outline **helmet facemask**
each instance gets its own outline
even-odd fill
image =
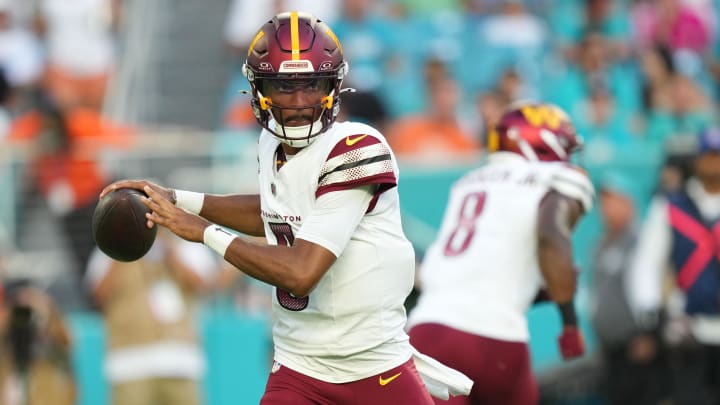
[[[253,98],[251,104],[255,117],[260,124],[282,142],[290,146],[300,148],[307,146],[319,135],[329,129],[339,113],[341,86],[343,78],[347,71],[347,63],[344,62],[337,70],[320,73],[298,74],[275,74],[257,73],[246,65],[242,68],[251,85]],[[296,106],[282,106],[273,101],[269,94],[285,93],[290,94],[297,91],[310,92],[317,92],[320,96],[318,102],[310,105]],[[296,120],[303,123],[293,124]]]

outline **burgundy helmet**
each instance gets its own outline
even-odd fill
[[[532,161],[569,161],[572,153],[580,149],[583,143],[582,137],[577,132],[567,113],[553,104],[528,102],[513,103],[504,113],[496,126],[488,135],[488,151],[505,151],[519,154]]]
[[[303,147],[308,145],[315,137],[328,129],[334,122],[339,111],[341,83],[348,70],[348,64],[344,59],[341,44],[328,25],[311,14],[293,11],[279,14],[263,25],[250,44],[246,61],[243,67],[243,71],[251,86],[252,97],[251,104],[255,116],[260,125],[269,131],[282,142],[294,147]],[[280,107],[262,93],[269,85],[281,88],[291,88],[295,84],[322,86],[327,89],[327,94],[318,104],[298,107]],[[314,111],[314,123],[297,127],[282,125],[283,117],[275,117],[274,114],[287,114],[295,110],[311,109]]]

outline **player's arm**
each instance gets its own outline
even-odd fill
[[[204,198],[199,215],[214,223],[233,229],[245,234],[253,236],[265,236],[264,225],[261,216],[260,203],[260,199],[259,195],[223,195],[203,194]]]
[[[374,195],[374,186],[367,185],[350,189],[328,193],[318,198],[316,208],[303,223],[303,227],[291,246],[263,245],[237,237],[203,218],[178,208],[151,188],[145,189],[151,199],[143,198],[143,202],[153,211],[147,216],[150,222],[167,227],[177,235],[187,240],[204,243],[223,256],[225,260],[252,277],[285,290],[299,297],[307,296],[343,250],[366,211]]]
[[[258,245],[236,237],[228,248],[224,256],[227,261],[251,277],[285,290],[298,297],[305,297],[311,292],[322,277],[336,260],[336,256],[330,251],[320,245],[301,239],[296,239],[293,246]]]
[[[543,199],[540,204],[538,226],[538,257],[540,268],[547,285],[547,292],[550,298],[559,305],[572,301],[575,293],[576,285],[576,275],[573,262],[571,236],[577,222],[584,213],[580,203],[555,191],[551,190]]]
[[[220,195],[206,194],[168,188],[159,185],[146,180],[122,180],[113,183],[104,188],[100,195],[100,198],[113,190],[121,188],[130,188],[145,192],[147,186],[164,199],[170,201],[179,207],[201,216],[213,223],[221,225],[251,236],[264,236],[264,228],[260,213],[260,195]]]
[[[546,282],[547,292],[550,298],[557,306],[562,319],[563,329],[558,341],[563,358],[568,359],[580,356],[584,351],[584,345],[581,333],[577,326],[577,319],[573,300],[576,289],[577,277],[573,264],[572,245],[571,238],[574,227],[584,212],[582,204],[577,200],[566,196],[552,189],[542,200],[539,209],[538,232],[538,257],[540,269]]]

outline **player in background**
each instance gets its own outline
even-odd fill
[[[335,122],[340,102],[341,84],[349,69],[338,40],[327,24],[304,12],[279,13],[262,26],[250,44],[244,72],[250,83],[255,117],[263,129],[258,142],[259,195],[212,195],[165,188],[145,181],[122,181],[107,187],[103,194],[123,186],[147,191],[150,198],[143,201],[154,211],[148,215],[148,226],[161,225],[187,240],[205,243],[246,274],[275,286],[273,304],[274,363],[261,404],[433,404],[414,364],[412,348],[405,330],[406,318],[403,302],[412,289],[414,276],[414,250],[402,231],[397,187],[398,169],[394,156],[383,135],[370,126],[352,122]],[[227,231],[224,227],[249,235],[265,237],[269,245],[259,245]],[[459,379],[467,394],[471,381]],[[442,368],[440,374],[452,375],[453,370]]]
[[[420,269],[421,294],[417,305],[410,314],[410,334],[412,346],[475,380],[469,397],[455,397],[445,404],[481,404],[526,405],[538,403],[538,388],[531,368],[528,344],[529,337],[526,312],[540,293],[545,293],[557,304],[564,326],[558,342],[564,359],[580,356],[583,352],[583,341],[577,323],[573,300],[576,287],[576,271],[573,264],[571,236],[575,224],[591,207],[594,195],[592,183],[583,171],[569,162],[572,153],[581,146],[582,141],[566,113],[551,104],[521,103],[510,106],[488,138],[488,149],[491,153],[486,164],[466,174],[453,185],[442,224],[436,240],[428,250]]]

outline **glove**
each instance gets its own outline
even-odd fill
[[[582,356],[584,352],[584,340],[581,331],[575,326],[568,325],[563,328],[562,334],[558,338],[558,345],[563,359],[567,360]]]

